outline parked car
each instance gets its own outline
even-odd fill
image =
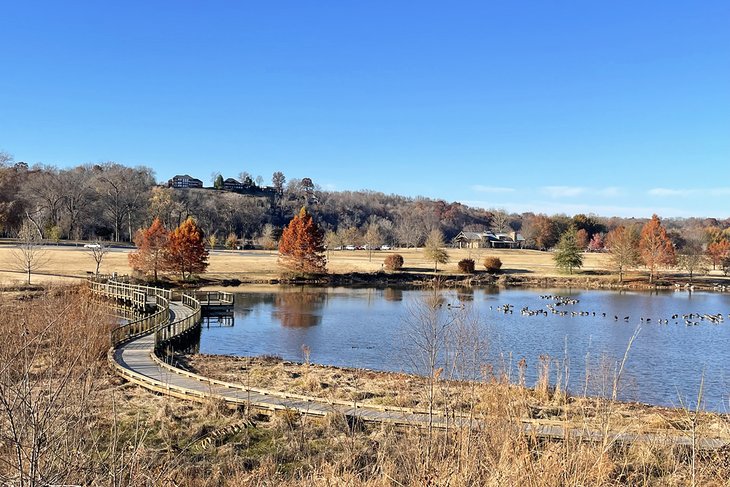
[[[380,250],[390,250],[392,249],[391,246],[387,245],[382,245],[380,248]]]
[[[356,247],[353,245],[347,245],[346,247],[345,245],[345,250],[356,250]]]
[[[102,246],[100,244],[96,243],[89,243],[84,245],[84,248],[93,249],[100,249]]]

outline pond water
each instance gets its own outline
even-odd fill
[[[462,337],[459,347],[477,353],[479,363],[470,367],[472,377],[504,373],[516,382],[520,374],[518,363],[524,358],[525,384],[534,385],[545,356],[551,357],[550,382],[562,381],[573,394],[609,395],[617,368],[626,354],[625,366],[618,383],[618,398],[668,406],[695,405],[702,380],[702,408],[727,413],[730,407],[730,295],[684,291],[652,293],[585,290],[507,289],[440,290],[435,323],[444,325],[444,335]],[[200,353],[239,355],[276,355],[289,360],[304,361],[306,352],[313,363],[394,371],[424,372],[419,365],[423,354],[418,348],[428,336],[422,321],[414,318],[425,310],[423,302],[434,302],[434,291],[386,289],[317,288],[283,288],[275,292],[237,293],[233,319],[210,318],[202,328]],[[473,326],[465,331],[463,317],[468,315]]]

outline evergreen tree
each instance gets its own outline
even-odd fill
[[[557,245],[554,257],[555,262],[558,268],[572,274],[574,268],[580,268],[583,262],[583,258],[577,240],[577,233],[575,228],[571,228],[563,233]]]
[[[219,190],[223,189],[224,185],[224,180],[222,175],[218,174],[215,179],[214,182],[214,188]]]
[[[293,218],[282,233],[279,245],[279,264],[297,274],[317,274],[326,272],[326,258],[324,254],[324,235],[304,206],[297,215]]]

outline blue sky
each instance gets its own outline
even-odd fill
[[[244,170],[269,180],[275,169],[292,178],[310,177],[325,189],[364,189],[441,198],[487,208],[554,213],[591,212],[608,216],[730,216],[730,1],[676,2],[672,1],[348,2],[32,1],[0,2],[0,148],[19,160],[64,166],[107,160],[154,167],[159,181],[184,172],[208,181],[213,170],[232,177]]]

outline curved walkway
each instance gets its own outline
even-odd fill
[[[477,428],[490,428],[490,418],[475,419],[462,416],[446,416],[440,411],[429,415],[427,411],[325,399],[272,391],[206,378],[166,364],[155,354],[155,333],[151,332],[126,341],[110,349],[108,358],[115,371],[132,382],[154,391],[190,400],[203,401],[214,399],[247,406],[259,410],[292,410],[305,415],[324,416],[328,414],[339,414],[355,421],[438,428],[467,426]],[[609,441],[622,443],[643,442],[665,445],[685,446],[708,450],[727,447],[730,443],[727,439],[711,438],[697,438],[693,440],[690,434],[610,432]],[[562,439],[570,437],[591,441],[602,441],[605,434],[595,429],[581,428],[567,429],[558,421],[522,421],[518,427],[525,434],[539,438]],[[195,310],[178,301],[169,301],[169,323],[194,315]],[[505,425],[504,421],[495,421],[491,426]]]

